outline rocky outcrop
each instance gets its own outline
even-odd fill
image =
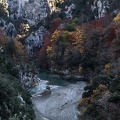
[[[73,18],[72,13],[72,9],[73,11],[76,7],[75,4],[72,3],[70,6],[65,6],[65,12],[66,18],[72,19]]]
[[[34,0],[32,3],[28,0],[8,0],[10,12],[10,18],[13,20],[18,20],[18,18],[24,19],[28,21],[31,26],[35,25],[41,20],[47,16],[47,13],[49,13],[49,9],[48,2],[45,0],[40,0],[42,1],[36,0]]]
[[[11,22],[8,22],[2,18],[0,18],[0,28],[1,26],[4,31],[4,34],[7,36],[14,38],[16,36],[17,32],[15,25]]]
[[[35,86],[39,83],[40,79],[38,78],[36,73],[34,69],[26,68],[29,66],[26,65],[22,66],[24,65],[20,65],[18,66],[19,70],[19,74],[21,82],[23,86],[23,87],[28,88]]]
[[[42,47],[44,42],[43,35],[45,34],[46,30],[44,27],[45,26],[41,26],[39,29],[31,34],[29,34],[31,35],[27,37],[26,42],[26,44],[29,58],[30,57],[32,57],[34,53],[34,48],[41,48]]]

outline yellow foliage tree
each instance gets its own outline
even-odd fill
[[[76,28],[75,37],[76,41],[75,44],[78,45],[78,46],[80,53],[83,53],[84,49],[83,45],[85,38],[85,34],[83,29],[79,29],[81,28],[79,27]]]
[[[106,73],[110,73],[112,66],[112,65],[113,64],[109,63],[105,65],[105,71]]]
[[[115,22],[119,22],[120,20],[120,11],[114,19]]]
[[[107,88],[108,87],[102,84],[100,84],[99,87],[99,89],[101,92],[106,90]]]
[[[80,29],[79,27],[77,28],[76,29],[76,34],[75,32],[76,39],[76,43],[83,43],[83,42],[85,38],[85,34],[83,29]]]
[[[47,53],[48,54],[52,51],[52,47],[48,46],[47,47],[47,51],[46,49]]]
[[[56,30],[53,34],[51,38],[51,42],[56,41],[58,38],[60,34],[60,31]]]
[[[99,87],[94,90],[93,89],[93,93],[90,97],[82,98],[79,104],[79,106],[84,106],[85,107],[91,103],[92,102],[96,100],[96,98],[97,98],[103,95],[107,90],[107,86],[106,86],[102,84],[101,84],[98,86]]]
[[[91,97],[86,97],[88,98],[82,98],[80,101],[79,106],[82,106],[80,107],[84,106],[84,107],[88,105],[89,103],[90,101],[91,103]]]

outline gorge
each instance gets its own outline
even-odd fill
[[[119,0],[45,0],[0,0],[0,99],[0,120],[119,120],[120,116],[120,109],[119,111],[120,103],[120,34],[120,4]]]

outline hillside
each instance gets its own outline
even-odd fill
[[[85,11],[78,5],[75,10],[73,10],[72,14],[72,18],[65,18],[60,14],[51,21],[49,29],[49,34],[45,34],[45,43],[39,54],[39,63],[41,68],[45,69],[49,69],[50,73],[55,73],[61,75],[68,80],[74,79],[75,80],[84,80],[89,82],[87,87],[86,85],[85,90],[83,98],[78,105],[78,108],[81,112],[79,118],[85,120],[94,120],[92,119],[99,120],[119,120],[120,116],[119,117],[120,110],[119,112],[120,102],[119,104],[120,96],[119,90],[120,80],[120,40],[119,33],[120,27],[119,29],[120,23],[120,15],[119,11],[116,16],[113,11],[119,9],[119,6],[113,6],[115,2],[119,1],[115,1],[109,4],[109,10],[103,15],[99,16],[93,16],[91,19],[91,15],[93,15],[93,12],[89,10],[91,3],[85,4],[87,3],[82,3],[83,7],[85,7]],[[75,13],[79,11],[79,15]],[[61,6],[65,6],[62,3]],[[83,78],[79,77],[83,75]],[[65,2],[70,5],[67,1]],[[83,1],[78,1],[81,2]]]
[[[49,72],[51,74],[56,74],[68,81],[83,81],[87,82],[87,86],[84,88],[85,92],[83,93],[82,98],[78,104],[78,109],[80,112],[77,119],[84,120],[119,120],[120,116],[120,109],[119,111],[120,104],[120,0],[66,0],[48,1],[44,0],[40,2],[41,1],[23,0],[22,2],[18,0],[14,1],[8,0],[9,1],[0,1],[0,99],[0,120],[13,120],[18,119],[22,120],[35,119],[35,117],[30,98],[31,97],[27,91],[31,86],[36,84],[36,81],[34,80],[35,76],[39,69]],[[27,82],[26,77],[30,79]]]
[[[31,99],[31,96],[28,91],[21,82],[20,75],[20,67],[24,62],[24,57],[23,57],[25,53],[24,45],[22,45],[22,43],[18,41],[18,38],[13,38],[12,36],[14,33],[15,32],[14,30],[11,36],[10,28],[6,26],[6,30],[8,30],[9,35],[5,33],[3,26],[3,19],[9,20],[8,19],[7,17],[9,12],[8,13],[7,6],[8,5],[4,0],[3,3],[0,3],[0,119],[3,120],[33,120],[35,119],[35,115],[34,111],[32,107],[33,107]]]

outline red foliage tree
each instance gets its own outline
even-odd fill
[[[4,33],[2,29],[0,29],[0,45],[4,45],[7,41],[7,39],[4,35]]]
[[[52,20],[50,28],[50,32],[52,33],[57,29],[61,22],[62,22],[60,18],[56,18]]]
[[[111,28],[109,31],[109,33],[107,35],[107,41],[111,42],[115,39],[113,38],[116,38],[116,29],[115,28]]]

